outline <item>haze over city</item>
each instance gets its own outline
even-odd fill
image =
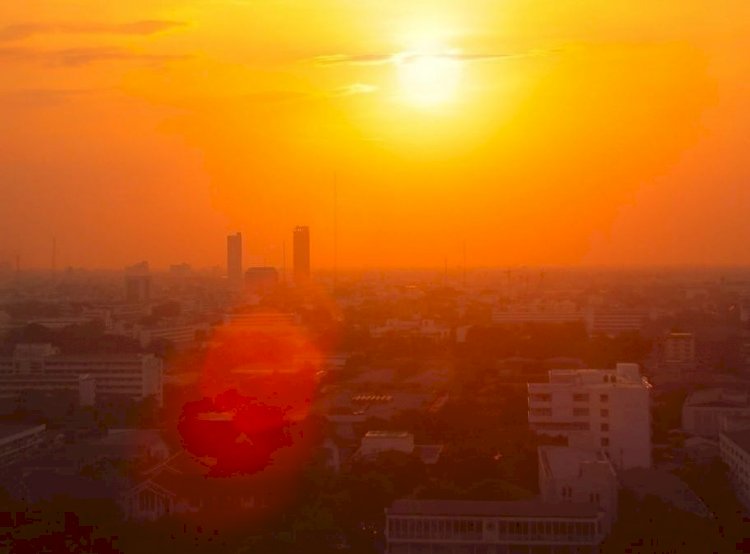
[[[98,554],[637,554],[750,552],[750,2],[583,0],[117,0],[3,0],[0,4],[0,552]]]

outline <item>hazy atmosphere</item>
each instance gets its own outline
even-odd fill
[[[338,213],[338,262],[341,267],[437,267],[462,264],[464,243],[468,265],[549,264],[740,264],[749,262],[750,159],[748,155],[750,82],[750,5],[744,1],[664,1],[632,9],[632,2],[452,1],[389,2],[334,0],[183,0],[122,2],[15,0],[0,3],[0,259],[26,267],[49,268],[53,239],[57,244],[57,266],[119,267],[145,257],[157,268],[184,260],[199,267],[223,263],[215,242],[235,228],[242,231],[256,261],[280,265],[286,230],[301,222],[315,228],[317,266],[333,266],[335,209]]]

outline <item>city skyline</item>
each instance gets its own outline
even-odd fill
[[[0,2],[0,478],[0,544],[14,552],[270,554],[638,554],[750,552],[750,50],[750,0],[577,1],[339,0],[6,0]]]

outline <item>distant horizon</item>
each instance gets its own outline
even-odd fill
[[[750,264],[715,264],[685,263],[663,264],[541,264],[537,265],[527,264],[487,265],[453,265],[449,263],[447,267],[448,273],[455,273],[463,270],[508,272],[508,270],[561,271],[571,270],[592,271],[700,271],[724,270],[731,271],[750,271]],[[376,271],[395,272],[437,272],[442,273],[446,270],[444,265],[427,266],[370,266],[316,267],[312,265],[311,274],[326,274]],[[20,272],[52,274],[70,270],[110,273],[120,273],[125,271],[128,266],[148,260],[138,260],[120,267],[114,266],[67,266],[54,269],[42,267],[21,267]],[[213,272],[217,270],[226,274],[226,265],[219,264],[203,266],[195,265],[185,262],[163,265],[154,265],[149,262],[149,271],[156,274],[169,272],[171,266],[179,266],[185,264],[194,272]],[[271,267],[281,271],[281,266],[270,264],[255,264],[251,265],[243,265],[243,270],[259,267]],[[16,273],[15,267],[5,268],[6,274]],[[288,276],[291,280],[292,266],[287,265]]]

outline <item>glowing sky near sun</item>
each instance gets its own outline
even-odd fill
[[[0,4],[0,263],[20,252],[25,266],[48,266],[52,237],[57,239],[59,265],[118,267],[146,258],[156,267],[184,261],[198,266],[223,264],[224,235],[242,230],[250,262],[279,264],[294,225],[305,224],[312,228],[314,266],[331,266],[333,257],[333,175],[338,177],[339,267],[461,264],[463,243],[471,265],[607,263],[750,263],[750,209],[750,79],[750,2],[666,1],[633,9],[632,2],[458,1],[233,0],[9,1]]]

